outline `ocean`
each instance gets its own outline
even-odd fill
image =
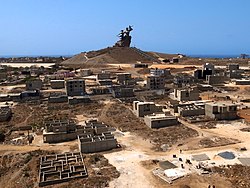
[[[218,59],[227,58],[239,58],[240,55],[187,55],[188,57],[199,58],[220,58]]]

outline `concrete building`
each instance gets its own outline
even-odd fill
[[[212,72],[212,76],[214,74],[215,70],[215,68],[213,64],[209,63],[204,63],[206,64],[203,64],[202,68],[203,72],[205,70],[210,70]]]
[[[234,64],[232,63],[227,65],[227,70],[231,71],[234,70],[239,70],[239,64]]]
[[[145,124],[151,128],[161,128],[170,126],[175,125],[179,124],[178,123],[178,121],[176,117],[169,114],[159,113],[160,114],[155,113],[157,114],[153,114],[144,116],[144,120]]]
[[[220,75],[209,75],[206,77],[206,81],[209,85],[213,85],[222,84],[226,81],[228,80],[228,78],[224,76]]]
[[[101,79],[103,80],[98,80],[99,85],[102,86],[112,86],[113,84],[112,80],[110,79]]]
[[[63,80],[50,80],[51,88],[54,89],[61,89],[65,88],[65,81]]]
[[[40,158],[39,171],[38,183],[39,187],[58,184],[58,183],[62,183],[70,181],[76,179],[86,178],[88,175],[86,167],[84,163],[84,159],[83,155],[79,152],[75,152],[73,153],[67,153],[61,154],[47,155],[43,156]]]
[[[116,74],[117,76],[117,82],[121,85],[129,85],[129,84],[132,79],[131,74],[129,73],[118,73]]]
[[[226,74],[229,78],[234,79],[238,79],[242,78],[242,74],[244,71],[245,70],[240,70],[239,68],[239,64],[228,64],[227,66],[227,70]]]
[[[78,125],[72,120],[60,120],[54,119],[56,120],[48,120],[44,122],[44,124],[43,139],[44,143],[55,143],[68,141],[77,139],[79,134],[80,135],[100,135],[103,133],[109,132],[109,129],[107,125],[103,123],[96,120],[92,120],[86,121],[84,125]]]
[[[112,95],[114,98],[122,98],[133,97],[135,96],[133,88],[115,88],[114,90],[113,88]]]
[[[68,103],[71,105],[82,103],[87,103],[91,102],[91,101],[90,97],[86,95],[87,96],[69,96],[68,99]]]
[[[80,69],[79,74],[81,75],[79,76],[85,77],[86,76],[90,76],[92,73],[93,72],[89,69]]]
[[[102,72],[97,74],[97,80],[106,80],[111,78],[111,74],[109,72],[103,71]]]
[[[250,85],[250,80],[248,79],[249,80],[245,79],[235,79],[237,80],[233,80],[232,83],[234,83],[236,85]]]
[[[51,103],[59,103],[68,102],[68,96],[64,93],[51,93],[49,97],[48,98],[48,102]]]
[[[178,106],[178,115],[184,117],[205,115],[205,105],[188,104],[187,104],[183,104]]]
[[[134,63],[132,67],[135,68],[148,68],[148,64],[144,63],[135,63],[135,65]]]
[[[0,109],[0,122],[7,121],[11,118],[12,114],[11,108],[8,107],[10,106],[1,106]]]
[[[174,84],[180,87],[183,86],[190,85],[194,83],[194,77],[187,75],[177,75],[179,76],[175,76],[173,82]]]
[[[133,101],[133,111],[136,115],[138,117],[144,117],[145,115],[149,115],[155,113],[163,112],[163,106],[159,105],[157,105],[153,102],[147,102]]]
[[[165,85],[165,79],[163,77],[157,76],[147,76],[146,85],[147,89],[152,90],[164,89]]]
[[[201,79],[205,80],[208,75],[213,75],[213,71],[211,70],[204,70],[198,69],[194,71],[194,77],[197,79]]]
[[[174,100],[183,101],[193,101],[198,100],[200,99],[199,94],[199,92],[197,88],[187,88],[185,89],[174,89],[173,98]]]
[[[66,90],[66,94],[69,96],[82,96],[86,94],[85,87],[85,80],[83,79],[70,79],[66,80],[66,85],[65,83]]]
[[[0,72],[0,81],[6,80],[7,78],[7,73],[5,72]]]
[[[22,94],[19,94],[20,100],[24,101],[35,100],[39,100],[41,96],[40,90],[33,90],[31,91],[24,91],[20,93]],[[19,95],[13,97],[15,97],[15,98],[16,100],[18,96]],[[14,99],[13,100],[14,102]]]
[[[34,79],[36,80],[28,80],[26,83],[26,90],[41,90],[43,85],[42,80],[38,79]]]
[[[95,95],[110,94],[112,92],[110,88],[106,86],[98,86],[96,87],[91,87],[90,89],[91,93]]]
[[[110,132],[106,132],[108,133],[103,133],[100,135],[80,135],[78,136],[78,140],[79,148],[80,152],[84,153],[88,153],[99,152],[109,150],[116,148],[117,148],[117,141],[114,137]]]
[[[205,115],[210,118],[212,119],[221,120],[233,120],[237,118],[237,106],[236,104],[228,103],[216,102],[218,103],[206,103],[205,106]]]
[[[160,69],[156,68],[154,69],[150,69],[150,75],[153,76],[158,76],[165,77],[165,78],[171,75],[170,69]]]

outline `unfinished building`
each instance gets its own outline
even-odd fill
[[[112,96],[115,98],[122,98],[133,97],[135,96],[133,88],[114,88],[112,92]]]
[[[237,80],[233,80],[232,83],[234,83],[236,85],[250,85],[250,79],[235,79]]]
[[[86,77],[84,76],[90,76],[93,72],[89,69],[80,69],[79,72],[80,76]]]
[[[48,102],[51,103],[61,103],[68,102],[68,97],[65,93],[59,92],[57,93],[50,93],[50,94],[48,98]]]
[[[133,111],[136,115],[138,117],[144,117],[145,115],[149,115],[154,113],[163,112],[163,108],[165,108],[161,105],[158,105],[153,102],[147,102],[133,101]]]
[[[51,88],[54,89],[61,89],[65,88],[65,81],[63,80],[50,80]]]
[[[130,85],[132,78],[130,73],[118,73],[116,74],[117,76],[117,82],[121,85]]]
[[[196,116],[205,115],[205,108],[204,104],[200,105],[194,104],[190,103],[192,104],[180,104],[178,107],[178,115],[183,117]]]
[[[60,120],[54,119],[56,120],[48,120],[44,122],[44,124],[43,139],[44,143],[55,143],[68,141],[77,139],[78,135],[97,135],[108,132],[108,126],[105,124],[96,120],[94,120],[86,121],[84,125],[78,125],[72,120]]]
[[[8,107],[10,106],[1,106],[0,109],[0,122],[7,121],[11,118],[12,114],[11,108]]]
[[[175,125],[179,124],[178,123],[178,121],[176,117],[169,114],[161,113],[155,113],[153,114],[144,116],[144,120],[145,124],[151,128],[161,128],[170,126]]]
[[[106,80],[111,78],[111,74],[109,72],[103,71],[102,72],[97,74],[97,80]]]
[[[146,88],[150,90],[153,90],[164,89],[165,85],[165,81],[164,77],[156,76],[147,76],[146,84]]]
[[[79,131],[75,122],[71,120],[48,120],[44,122],[44,128],[45,128],[43,132],[43,139],[44,143],[52,143],[63,142],[73,140],[77,138],[76,133],[76,132],[80,132]]]
[[[237,119],[237,106],[236,104],[228,103],[217,102],[215,103],[206,103],[205,106],[205,115],[210,118],[212,119],[219,120],[232,120]]]
[[[200,99],[199,94],[199,92],[197,88],[188,88],[184,89],[174,89],[174,93],[170,95],[174,100],[183,101],[193,101],[198,100]]]
[[[184,75],[179,75],[174,77],[173,83],[179,87],[185,86],[188,85],[192,85],[194,82],[194,77],[193,77],[189,75],[186,75],[182,74]]]
[[[114,137],[109,130],[109,127],[105,124],[96,120],[97,119],[93,119],[85,122],[86,126],[86,130],[84,134],[82,134],[78,135],[78,140],[79,148],[82,153],[90,153],[104,151],[113,149],[117,147],[117,141]]]
[[[66,80],[66,85],[65,83],[66,91],[67,95],[70,96],[82,96],[86,94],[85,87],[85,80],[83,79],[70,79]]]
[[[104,151],[113,149],[117,147],[117,142],[113,135],[109,132],[107,132],[97,135],[79,135],[78,138],[79,148],[80,152],[85,153],[90,153]]]
[[[223,83],[229,79],[223,75],[208,75],[206,78],[206,82],[210,85],[225,84]]]
[[[26,83],[26,90],[41,90],[43,85],[42,80],[38,79],[33,79],[35,80],[28,80]]]
[[[87,96],[69,96],[68,99],[68,103],[71,105],[83,103],[90,103],[91,101],[90,97],[86,95]]]
[[[38,183],[40,187],[45,186],[52,185],[56,184],[70,181],[74,179],[78,179],[87,177],[88,175],[86,167],[84,163],[84,159],[83,155],[79,152],[74,153],[57,154],[53,155],[47,155],[40,158],[39,171],[39,181]]]
[[[167,77],[171,76],[171,74],[170,69],[163,69],[153,68],[155,69],[150,69],[150,75],[155,76]]]

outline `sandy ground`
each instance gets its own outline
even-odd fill
[[[42,66],[46,68],[51,66],[55,64],[56,63],[0,63],[0,65],[5,65],[13,67],[28,67],[35,66],[39,67]]]
[[[171,185],[161,181],[152,175],[151,171],[144,167],[143,167],[141,163],[148,160],[168,160],[180,165],[173,158],[173,153],[184,160],[192,158],[192,155],[206,153],[211,160],[204,162],[211,166],[215,165],[240,164],[238,157],[249,157],[250,151],[239,152],[239,148],[244,147],[250,150],[250,141],[249,139],[250,133],[240,131],[240,129],[247,126],[239,121],[234,121],[230,123],[226,122],[219,123],[215,129],[202,129],[196,128],[199,132],[201,136],[205,137],[218,136],[222,136],[226,138],[235,138],[239,139],[241,143],[231,145],[209,148],[204,148],[200,149],[183,151],[180,153],[180,148],[184,149],[186,147],[192,145],[192,142],[186,142],[182,147],[175,147],[166,152],[154,152],[149,148],[152,147],[150,142],[141,139],[141,138],[130,133],[119,133],[118,142],[124,146],[124,150],[118,152],[106,153],[105,157],[109,159],[110,163],[116,167],[121,174],[119,178],[110,183],[110,187],[141,187],[145,188],[156,187],[179,187],[180,183],[185,183],[182,179],[178,180]],[[216,176],[211,178],[195,176],[193,181],[189,182],[192,187],[197,188],[209,185],[206,182],[216,182]],[[230,151],[235,154],[236,158],[232,160],[226,160],[217,155],[219,152]],[[228,182],[222,178],[219,186],[217,182],[218,187],[224,187]],[[195,184],[195,178],[200,179],[200,181]]]

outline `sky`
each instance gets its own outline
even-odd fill
[[[197,54],[204,55],[210,54],[217,55],[235,55],[243,53],[250,54],[250,10],[250,0],[128,0],[124,1],[110,0],[0,0],[0,56],[15,55],[73,55],[81,52],[101,49],[109,46],[113,46],[118,39],[117,35],[121,29],[125,29],[129,25],[133,25],[134,30],[131,32],[132,38],[132,45],[142,50],[169,53]]]

